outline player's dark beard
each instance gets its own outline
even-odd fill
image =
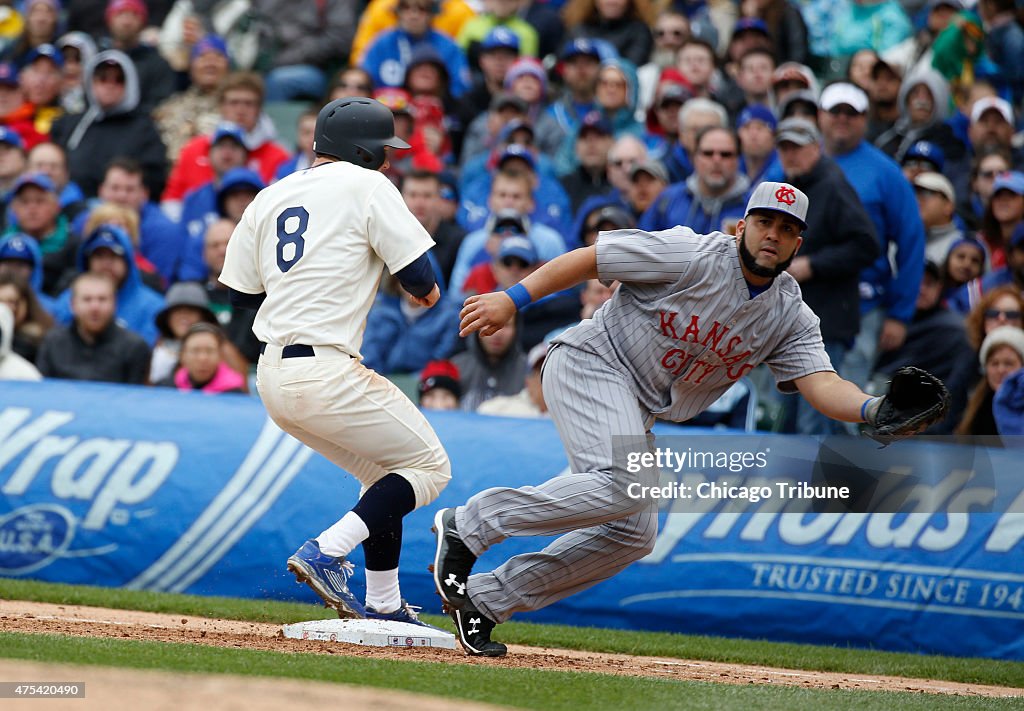
[[[760,277],[769,278],[774,278],[786,270],[795,257],[795,251],[787,260],[780,262],[773,268],[765,267],[757,264],[755,256],[750,252],[745,243],[745,235],[739,239],[739,250],[742,262],[747,269],[753,274]]]

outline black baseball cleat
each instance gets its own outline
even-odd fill
[[[491,640],[490,636],[496,624],[474,608],[471,602],[467,598],[461,609],[449,609],[449,613],[454,621],[459,641],[466,653],[471,656],[501,657],[507,655],[507,646],[501,643]]]
[[[437,537],[437,544],[433,568],[435,583],[438,592],[446,604],[454,610],[462,608],[468,601],[466,590],[469,575],[477,558],[463,542],[456,531],[455,522],[455,511],[452,507],[436,512],[433,530]]]

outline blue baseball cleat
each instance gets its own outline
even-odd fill
[[[363,618],[367,615],[362,605],[350,591],[346,582],[354,570],[354,566],[343,558],[336,558],[322,553],[316,540],[310,538],[287,560],[287,568],[295,574],[298,582],[307,584],[324,602],[326,606],[336,610],[340,618]]]
[[[367,619],[374,619],[400,622],[419,626],[438,631],[447,631],[426,623],[420,620],[417,613],[422,608],[410,605],[403,599],[401,606],[395,611],[388,613],[382,613],[375,610],[368,605],[365,609]]]

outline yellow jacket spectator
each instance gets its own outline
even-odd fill
[[[397,23],[396,8],[400,0],[371,0],[361,17],[352,46],[350,65],[359,65],[367,48],[381,31],[394,28]],[[432,22],[432,28],[454,39],[458,37],[463,25],[476,15],[471,7],[463,0],[438,0],[440,7]]]
[[[533,27],[517,14],[521,4],[519,0],[485,0],[483,12],[464,24],[458,36],[457,42],[466,53],[471,67],[477,68],[480,45],[488,34],[496,27],[501,25],[506,27],[519,37],[520,57],[538,57],[539,41],[537,32]]]

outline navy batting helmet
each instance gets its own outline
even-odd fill
[[[316,123],[313,148],[314,153],[330,156],[372,170],[378,169],[386,161],[385,147],[404,149],[410,148],[409,144],[395,136],[394,118],[390,109],[374,99],[362,97],[345,97],[330,102],[320,110]]]

